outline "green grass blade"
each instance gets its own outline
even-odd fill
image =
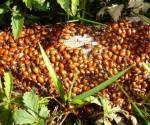
[[[146,119],[143,113],[133,100],[132,100],[128,94],[124,89],[118,82],[117,84],[121,91],[122,91],[132,104],[135,110],[142,119],[144,123],[144,125],[150,125],[150,121],[146,120]]]
[[[4,93],[2,84],[1,77],[0,79],[0,100],[4,97]],[[1,107],[1,102],[0,105]]]
[[[135,65],[132,65],[130,66],[122,71],[121,71],[111,78],[103,82],[99,85],[90,90],[79,95],[75,97],[74,97],[72,101],[76,102],[74,101],[79,100],[81,100],[94,94],[105,88],[111,84],[124,74],[131,68]]]
[[[77,17],[78,20],[82,21],[93,24],[101,26],[108,26],[105,24],[94,21],[86,19],[81,17]]]
[[[61,97],[63,100],[64,102],[66,99],[66,95],[64,89],[63,91],[63,87],[62,84],[55,71],[54,68],[53,68],[51,63],[49,59],[46,54],[46,53],[40,43],[39,44],[41,53],[45,64],[49,72],[49,76],[51,77],[55,87],[59,92]]]
[[[75,80],[76,80],[79,73],[78,72],[74,75],[73,80],[70,87],[68,95],[68,100],[71,100],[72,92],[74,85]]]
[[[150,63],[146,64],[148,63],[143,63],[143,67],[146,71],[147,70],[148,73],[150,73]]]
[[[3,93],[3,90],[1,78],[0,79],[0,93]]]

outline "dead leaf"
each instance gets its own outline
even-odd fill
[[[121,13],[124,7],[124,5],[123,4],[117,5],[119,4],[116,4],[110,7],[108,7],[108,12],[114,20],[114,21],[118,21],[120,16],[121,16]]]

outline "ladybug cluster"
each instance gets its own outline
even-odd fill
[[[62,81],[63,86],[67,94],[72,81],[74,74],[78,71],[79,73],[74,85],[73,91],[72,95],[75,96],[96,86],[102,82],[110,78],[131,64],[135,63],[137,65],[118,80],[116,81],[121,84],[124,88],[127,91],[133,96],[135,100],[138,100],[136,93],[140,93],[145,94],[149,87],[150,79],[147,72],[143,69],[142,64],[145,63],[150,63],[150,26],[145,26],[139,23],[135,22],[130,22],[126,20],[123,20],[117,23],[109,23],[106,27],[100,28],[92,26],[86,26],[82,24],[74,23],[70,23],[63,25],[57,25],[52,27],[48,26],[34,25],[29,27],[25,27],[16,41],[14,40],[12,35],[10,31],[4,31],[0,33],[0,77],[3,77],[4,72],[8,71],[12,71],[15,87],[15,91],[28,91],[32,89],[36,90],[37,93],[44,95],[54,95],[58,96],[59,94],[55,89],[52,81],[48,74],[48,71],[43,61],[39,48],[38,41],[43,46],[57,74]],[[101,92],[110,96],[110,100],[116,105],[125,106],[130,110],[131,106],[127,104],[126,98],[116,85],[117,84],[113,84],[108,87]],[[72,38],[78,36],[83,40],[79,41]],[[83,38],[86,36],[86,39]]]

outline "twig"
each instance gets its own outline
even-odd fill
[[[60,123],[59,125],[62,125],[65,120],[70,112],[66,112],[65,116],[64,117]]]

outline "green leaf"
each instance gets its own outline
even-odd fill
[[[150,63],[143,63],[143,66],[145,70],[149,73],[150,73]]]
[[[42,5],[37,2],[34,2],[33,5],[34,10],[39,11],[48,11],[50,9],[50,5],[49,2],[46,2]]]
[[[105,97],[102,97],[100,96],[100,101],[104,111],[104,115],[107,116],[109,118],[110,117],[111,118],[111,116],[113,116],[113,114],[120,112],[120,113],[124,113],[124,110],[121,110],[120,107],[117,106],[117,107],[112,107],[112,105],[110,104],[110,101],[108,100],[108,98]],[[112,118],[113,118],[113,117]]]
[[[84,101],[91,103],[96,104],[100,106],[102,106],[98,98],[93,96],[90,96],[84,99]]]
[[[79,0],[71,0],[71,11],[73,16],[75,16],[78,10],[79,2]]]
[[[52,68],[52,64],[51,64],[49,59],[46,54],[43,48],[40,44],[39,42],[39,44],[41,53],[45,64],[49,72],[49,76],[51,77],[55,87],[59,92],[61,97],[63,101],[65,101],[67,97],[64,90],[63,91],[63,87],[62,84],[55,71],[53,67]]]
[[[45,97],[46,98],[42,97],[39,97],[39,102],[38,100],[39,108],[40,108],[46,105],[48,105],[49,100]]]
[[[16,9],[16,7],[13,8],[14,11],[12,13],[11,24],[12,28],[11,26],[13,34],[15,41],[17,39],[19,35],[22,30],[24,22],[24,18],[19,11],[19,10]]]
[[[2,125],[9,125],[13,124],[10,122],[12,122],[11,117],[11,113],[10,106],[11,96],[13,85],[12,80],[12,76],[10,72],[6,72],[5,74],[4,72],[4,90],[3,87],[1,80],[0,81],[0,95],[1,101],[0,99],[1,105],[0,103],[1,107],[0,105],[1,110],[0,108],[0,112],[2,119],[1,119],[2,121]]]
[[[48,117],[49,113],[49,111],[47,107],[45,106],[44,106],[42,107],[41,108],[39,113],[40,117],[41,117],[45,119]]]
[[[103,108],[104,117],[103,115],[104,122],[104,125],[107,124],[109,124],[109,122],[114,120],[117,119],[117,113],[122,113],[123,115],[127,115],[127,113],[124,109],[123,111],[119,106],[116,107],[112,106],[108,98],[107,98],[103,96],[99,96],[101,104],[101,105]]]
[[[38,105],[39,97],[32,91],[30,92],[26,92],[23,97],[23,102],[26,107],[35,112],[38,113],[39,103]]]
[[[23,0],[24,4],[25,2],[26,7],[30,9],[31,11],[33,9],[39,11],[48,11],[50,6],[49,4],[50,3],[45,0]]]
[[[57,0],[57,3],[60,4],[61,8],[65,10],[69,16],[70,15],[71,15],[70,11],[71,1],[72,0]]]
[[[125,74],[128,70],[134,66],[135,65],[132,65],[130,66],[122,71],[121,71],[111,78],[103,82],[97,86],[88,91],[81,94],[75,97],[74,97],[72,101],[81,100],[92,95],[93,95],[98,92],[105,88],[111,84],[115,81],[120,77]]]
[[[7,0],[7,1],[0,5],[0,14],[6,14],[4,13],[9,12],[9,9],[8,8],[12,2],[11,0]]]
[[[4,87],[5,93],[5,94],[8,100],[9,99],[10,100],[11,99],[11,95],[13,87],[13,85],[12,76],[10,72],[6,72],[5,74],[4,72],[4,85],[5,89]]]
[[[39,119],[39,122],[36,124],[34,125],[46,125],[46,121],[43,119]]]
[[[49,112],[48,108],[44,105],[47,104],[47,100],[45,98],[41,98],[36,95],[33,91],[30,92],[26,92],[23,96],[23,101],[24,105],[26,108],[26,110],[21,110],[23,109],[17,110],[15,111],[13,117],[14,115],[14,119],[17,124],[27,124],[31,123],[29,124],[36,125],[45,125],[46,119],[47,118],[49,114]],[[17,114],[20,117],[18,118],[17,119]],[[26,119],[24,120],[22,122],[22,119]],[[29,118],[29,122],[28,121]]]
[[[104,97],[101,97],[100,95],[100,101],[103,108],[105,114],[109,109],[110,111],[111,107],[109,103],[110,103],[108,99]]]
[[[0,14],[3,14],[8,11],[4,8],[0,7]]]
[[[12,5],[14,1],[12,0],[7,0],[4,4],[5,6],[10,7],[11,3]]]
[[[25,4],[27,8],[32,9],[32,1],[35,1],[33,0],[23,0],[23,1]]]
[[[18,110],[15,110],[13,114],[13,118],[16,124],[21,124],[19,125],[26,124],[31,124],[36,123],[38,119],[34,117],[26,111],[21,109],[16,109]]]

